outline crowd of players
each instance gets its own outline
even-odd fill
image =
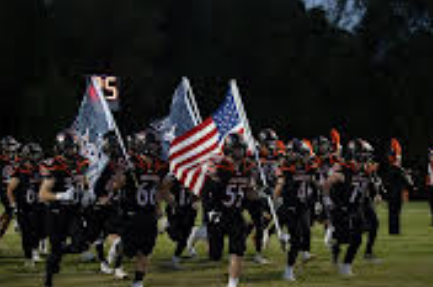
[[[230,134],[225,140],[222,154],[213,159],[202,194],[198,197],[187,191],[169,171],[168,164],[161,159],[161,143],[157,134],[149,128],[128,138],[128,161],[124,157],[114,134],[105,134],[103,151],[110,159],[94,187],[90,189],[86,174],[88,161],[79,154],[79,147],[73,135],[66,131],[57,135],[51,158],[47,158],[40,145],[33,143],[22,145],[9,135],[1,141],[0,167],[2,172],[0,194],[4,209],[0,222],[0,242],[14,216],[22,239],[22,247],[27,267],[41,260],[39,252],[44,244],[47,252],[44,287],[52,287],[54,274],[59,274],[63,255],[80,254],[95,248],[101,272],[123,279],[129,277],[122,267],[124,257],[135,258],[133,287],[142,287],[152,253],[159,235],[158,221],[166,217],[168,222],[164,229],[176,245],[172,260],[173,268],[179,269],[183,252],[195,255],[194,244],[201,239],[206,238],[210,260],[218,261],[222,259],[225,237],[228,237],[230,258],[228,287],[238,286],[248,236],[254,239],[255,263],[264,264],[268,262],[263,253],[273,233],[287,253],[287,262],[283,274],[284,281],[296,281],[295,268],[298,257],[305,262],[316,257],[311,252],[311,229],[314,224],[323,224],[325,243],[329,248],[332,260],[341,276],[352,276],[352,264],[361,246],[363,234],[367,233],[367,241],[363,257],[376,264],[380,260],[373,252],[379,226],[375,205],[386,193],[400,195],[395,198],[388,195],[392,217],[390,224],[390,233],[399,233],[399,215],[401,207],[401,191],[411,185],[410,178],[401,166],[401,155],[397,149],[390,152],[391,181],[384,185],[378,174],[379,164],[375,162],[373,146],[363,139],[350,140],[343,148],[334,130],[329,137],[321,136],[311,140],[293,139],[284,144],[272,129],[262,130],[258,136],[259,163],[249,152],[243,137],[237,134]],[[105,254],[103,246],[110,242],[109,253]],[[273,208],[278,221],[273,220]],[[342,248],[348,246],[343,255]]]

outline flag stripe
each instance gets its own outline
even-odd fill
[[[170,154],[175,153],[179,148],[180,150],[183,146],[187,146],[187,145],[201,137],[202,135],[207,133],[210,129],[213,129],[212,125],[214,124],[211,118],[210,118],[205,121],[191,130],[173,140],[170,150]]]
[[[214,139],[208,141],[204,143],[195,149],[194,149],[190,151],[185,155],[181,157],[177,158],[173,158],[171,161],[171,165],[187,165],[201,159],[199,158],[204,155],[205,155],[206,152],[213,152],[213,150],[218,148],[218,143],[219,142]]]
[[[195,195],[200,196],[201,194],[202,187],[205,185],[207,177],[206,176],[206,172],[201,171],[199,172],[197,171],[199,175],[199,176],[196,182],[194,182],[194,186],[197,186],[198,188],[194,190],[193,191]],[[206,166],[203,168],[206,170],[209,168]]]
[[[174,165],[177,165],[172,169],[176,172],[174,173],[178,173],[181,175],[183,174],[184,170],[196,165],[209,159],[213,154],[213,153],[217,152],[219,147],[218,143],[215,143],[210,146],[204,150],[185,160],[179,164],[174,163]]]
[[[196,164],[188,168],[186,168],[184,174],[178,173],[179,179],[180,177],[183,183],[184,181],[185,185],[188,185],[190,182],[190,178],[188,177],[196,171],[201,169],[201,164]]]
[[[202,150],[208,141],[213,143],[218,141],[218,134],[216,128],[213,128],[215,129],[209,131],[209,133],[188,145],[187,145],[182,149],[177,151],[170,155],[170,160],[172,160],[176,159],[180,161],[189,156],[192,150],[193,152],[196,148],[198,151],[201,147]]]
[[[196,170],[191,178],[191,181],[187,182],[188,185],[196,186],[198,182],[198,179],[205,174],[202,170],[204,168],[201,168]],[[203,185],[201,184],[197,185],[199,186]]]

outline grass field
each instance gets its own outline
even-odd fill
[[[403,232],[402,236],[392,237],[387,235],[386,208],[379,208],[380,217],[382,223],[376,249],[377,254],[385,260],[381,265],[373,265],[363,261],[360,255],[354,266],[355,278],[345,279],[339,277],[330,263],[328,250],[324,247],[322,239],[322,231],[320,227],[314,228],[313,251],[319,257],[304,266],[297,266],[298,281],[294,283],[288,283],[281,280],[286,257],[279,248],[275,238],[266,254],[271,260],[271,264],[259,266],[251,262],[252,252],[251,240],[249,240],[249,253],[246,259],[245,271],[240,286],[297,286],[314,287],[322,286],[337,287],[341,286],[378,287],[387,286],[433,287],[433,227],[429,227],[430,219],[427,203],[406,203],[403,214]],[[179,271],[173,271],[167,266],[172,253],[173,245],[164,235],[160,237],[152,259],[153,263],[149,275],[146,280],[146,286],[204,286],[208,287],[219,286],[225,286],[227,275],[227,260],[221,263],[211,263],[206,260],[204,244],[198,246],[200,257],[185,262],[183,270]],[[14,231],[10,231],[0,246],[0,287],[20,287],[41,286],[43,264],[38,265],[35,270],[24,269],[20,250],[19,237]],[[80,263],[77,256],[66,256],[62,272],[55,278],[55,286],[64,287],[111,287],[130,286],[130,281],[116,281],[110,276],[98,274],[98,265],[93,263]],[[132,271],[130,261],[126,269]]]

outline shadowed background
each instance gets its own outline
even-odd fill
[[[404,19],[393,13],[392,4],[405,1],[363,1],[369,9],[360,25],[353,34],[337,28],[326,20],[324,11],[317,9],[307,11],[299,0],[238,0],[234,1],[224,0],[147,0],[95,0],[55,1],[17,0],[0,3],[0,106],[1,112],[0,135],[11,134],[22,140],[36,139],[48,145],[56,132],[72,123],[81,100],[84,88],[84,75],[97,73],[118,75],[121,79],[121,112],[116,115],[122,129],[127,133],[142,128],[152,119],[167,114],[172,94],[182,75],[191,79],[201,112],[206,117],[222,101],[229,79],[237,78],[249,117],[256,132],[263,127],[272,126],[285,137],[294,136],[309,137],[328,133],[331,127],[340,128],[344,139],[356,136],[364,137],[380,143],[379,149],[385,149],[391,136],[400,138],[411,160],[425,160],[427,146],[432,135],[433,116],[431,112],[433,85],[433,36],[425,31],[417,31],[405,35]],[[404,7],[433,14],[433,4],[422,0]]]

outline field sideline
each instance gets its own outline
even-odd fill
[[[298,281],[294,283],[288,283],[281,280],[286,256],[282,252],[275,238],[265,255],[271,260],[271,264],[259,266],[251,262],[252,245],[250,239],[244,275],[241,281],[241,286],[263,286],[278,287],[282,286],[329,287],[349,286],[354,287],[383,287],[387,286],[398,287],[433,287],[433,227],[429,227],[430,219],[427,203],[423,202],[405,204],[403,215],[403,234],[394,238],[387,235],[386,208],[380,207],[381,228],[376,249],[377,254],[385,260],[381,265],[372,265],[363,261],[359,255],[354,267],[355,277],[350,279],[343,279],[338,276],[330,263],[328,250],[324,247],[322,239],[322,229],[319,225],[314,228],[313,247],[313,253],[317,254],[318,258],[304,266],[297,266]],[[221,287],[226,285],[227,271],[227,260],[219,264],[207,262],[205,254],[205,246],[202,244],[198,246],[200,256],[185,263],[182,271],[173,271],[168,266],[174,245],[164,235],[159,238],[153,258],[153,262],[150,273],[145,282],[145,286],[160,286],[187,287],[192,286]],[[40,263],[35,270],[24,269],[21,256],[19,236],[11,229],[0,245],[0,287],[26,287],[41,286],[42,271],[44,264]],[[77,256],[66,256],[61,274],[55,278],[55,287],[116,287],[131,286],[130,281],[116,281],[110,276],[98,274],[98,265],[94,263],[80,263]],[[132,266],[128,262],[126,270],[132,274]],[[363,254],[364,244],[359,254]]]

